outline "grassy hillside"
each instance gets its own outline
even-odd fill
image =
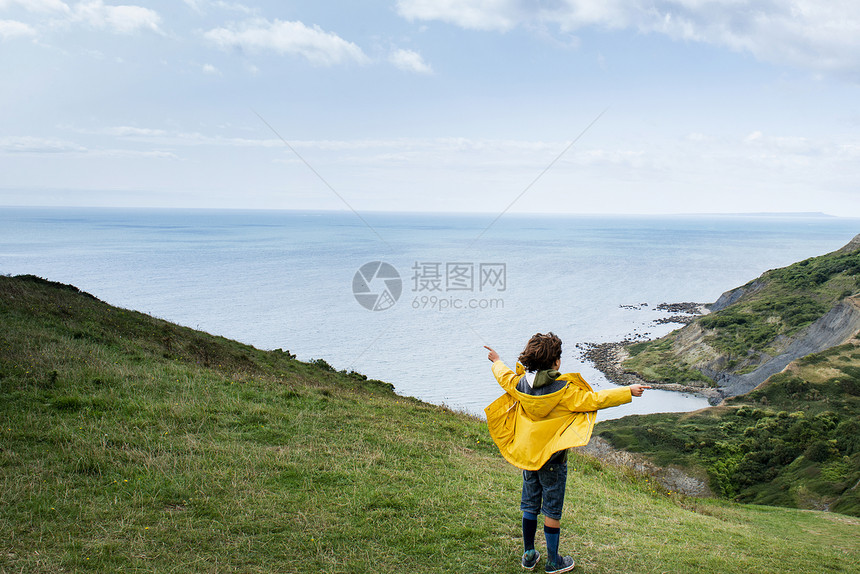
[[[722,406],[686,414],[671,414],[631,417],[602,424],[599,433],[617,447],[646,454],[662,464],[678,464],[706,470],[713,491],[739,501],[836,511],[860,517],[860,339],[856,338],[848,343],[794,362],[783,372],[773,376],[751,393],[726,400]]]
[[[322,361],[302,363],[283,350],[267,352],[105,304],[73,288],[29,277],[0,279],[0,572],[54,573],[59,572],[519,572],[519,472],[505,463],[490,441],[482,421],[394,394],[390,386],[353,373],[335,372]],[[860,560],[859,521],[842,515],[681,498],[664,492],[647,481],[573,454],[561,543],[579,562],[577,571],[594,573],[711,572],[730,573],[799,571],[808,572],[850,571]]]
[[[724,295],[715,306],[715,311],[662,338],[632,345],[628,349],[630,356],[624,363],[624,368],[650,381],[714,386],[714,374],[742,375],[754,371],[769,359],[783,352],[801,330],[826,314],[838,302],[860,292],[860,245],[853,242],[841,250],[805,260],[784,268],[771,270],[747,284]]]

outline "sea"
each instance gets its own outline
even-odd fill
[[[682,325],[658,323],[673,313],[656,309],[662,303],[712,303],[725,291],[749,282],[765,271],[836,250],[860,233],[860,220],[811,214],[628,216],[486,214],[364,213],[345,211],[60,208],[0,207],[0,275],[31,274],[78,287],[106,302],[266,349],[287,349],[303,361],[322,359],[338,370],[355,371],[393,384],[397,393],[483,417],[483,409],[502,393],[491,373],[485,346],[491,346],[511,367],[531,334],[551,331],[563,339],[562,371],[580,372],[596,390],[613,386],[582,355],[583,344],[661,336]],[[652,390],[630,404],[600,412],[599,418],[608,419],[633,414],[691,411],[708,406],[705,398],[692,394]]]

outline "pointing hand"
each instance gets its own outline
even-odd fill
[[[492,362],[499,360],[499,356],[497,352],[490,347],[485,345],[484,348],[489,350],[488,357],[488,359]]]
[[[638,384],[634,384],[629,386],[632,396],[637,397],[641,397],[645,389],[651,389],[651,386]]]

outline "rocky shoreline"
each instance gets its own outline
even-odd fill
[[[646,381],[634,373],[624,370],[622,363],[630,356],[626,348],[632,344],[649,340],[638,335],[625,337],[621,342],[597,343],[580,343],[575,346],[581,351],[581,358],[590,362],[610,381],[620,385],[645,384],[657,389],[670,391],[694,393],[706,397],[711,403],[718,402],[722,398],[716,388],[702,386]],[[676,315],[655,320],[654,324],[677,323],[687,324],[700,315],[707,313],[707,307],[701,303],[685,302],[681,303],[662,303],[655,307],[659,310],[675,313],[684,313],[684,315]],[[641,304],[641,306],[621,306],[625,308],[639,308],[648,304]]]
[[[672,323],[687,324],[691,322],[698,316],[708,313],[708,309],[707,305],[691,302],[683,302],[681,303],[662,303],[656,306],[657,310],[670,312],[675,314],[669,317],[658,319],[654,321],[654,325],[659,325]],[[684,313],[680,316],[678,313]]]

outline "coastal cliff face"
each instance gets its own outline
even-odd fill
[[[766,361],[750,373],[740,375],[716,372],[713,375],[723,397],[729,397],[747,393],[757,387],[772,375],[782,371],[793,361],[811,354],[820,352],[845,342],[860,330],[860,297],[855,296],[844,299],[833,306],[828,313],[804,329],[793,338],[787,338],[790,342],[782,352]]]
[[[628,346],[629,357],[623,363],[623,370],[652,383],[713,388],[711,402],[749,392],[796,359],[839,345],[860,331],[860,234],[844,247],[830,254],[808,259],[784,268],[772,270],[743,286],[725,292],[709,307],[709,313],[660,339]]]

